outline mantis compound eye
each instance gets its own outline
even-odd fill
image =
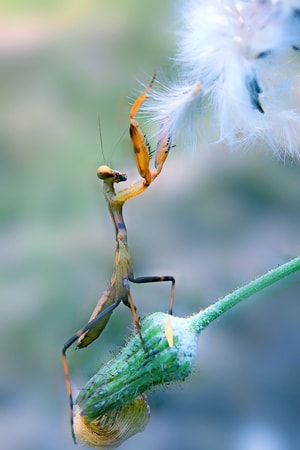
[[[111,176],[112,176],[112,169],[105,165],[103,165],[99,167],[98,166],[97,173],[98,178],[102,179],[106,179]]]

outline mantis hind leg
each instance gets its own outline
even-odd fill
[[[125,289],[126,287],[127,295],[127,301],[123,301],[124,305],[130,308],[135,326],[140,338],[142,346],[143,346],[145,353],[147,350],[141,332],[140,324],[139,319],[136,312],[136,308],[133,301],[130,291],[128,280],[131,281],[131,279],[124,279],[123,282]]]
[[[172,276],[166,275],[168,276],[147,276],[143,277],[131,278],[128,280],[134,283],[140,284],[144,283],[163,282],[168,281],[166,282],[171,282],[171,288],[170,301],[168,313],[172,315],[173,311],[174,300],[175,292],[175,278]]]
[[[83,335],[89,330],[93,328],[98,321],[102,319],[109,314],[110,315],[113,311],[119,304],[121,302],[117,301],[110,305],[106,308],[92,320],[79,330],[70,338],[64,343],[62,350],[62,356],[65,379],[68,397],[69,399],[70,415],[70,419],[72,436],[74,443],[76,443],[76,439],[74,431],[73,418],[73,403],[74,405],[73,399],[70,379],[68,365],[66,355],[67,350],[71,347],[74,342],[75,342]]]

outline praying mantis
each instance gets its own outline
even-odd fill
[[[169,311],[171,315],[174,303],[175,281],[174,276],[149,276],[135,278],[127,240],[127,231],[123,216],[123,206],[127,200],[139,195],[147,189],[160,173],[162,169],[171,147],[169,135],[165,126],[161,130],[155,154],[154,169],[150,170],[150,150],[146,139],[135,117],[141,105],[146,99],[154,80],[154,77],[151,82],[133,104],[130,113],[130,136],[135,155],[136,163],[141,180],[117,192],[114,185],[127,180],[126,174],[112,169],[104,164],[97,169],[97,177],[103,181],[103,193],[115,228],[116,244],[113,273],[109,284],[99,299],[95,308],[87,324],[75,333],[72,337],[67,340],[62,349],[62,358],[70,409],[70,416],[72,435],[75,444],[76,440],[73,425],[73,400],[66,353],[70,346],[77,340],[77,349],[86,347],[99,337],[107,324],[114,309],[122,302],[131,310],[134,322],[143,344],[138,318],[130,290],[129,282],[139,283],[162,282],[166,281],[171,282],[171,290]]]

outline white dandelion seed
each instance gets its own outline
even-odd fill
[[[145,103],[145,109],[151,111],[151,119],[154,118],[154,121],[160,125],[159,132],[160,137],[167,134],[170,136],[171,146],[173,145],[175,137],[185,139],[186,134],[190,137],[191,147],[197,146],[197,138],[194,132],[195,123],[205,120],[203,112],[202,98],[203,88],[200,82],[195,82],[192,86],[175,84],[171,86],[160,84],[159,89],[151,91],[149,105]],[[192,143],[193,137],[195,137],[195,141]]]
[[[161,84],[152,95],[147,107],[152,121],[160,123],[168,116],[172,138],[181,136],[185,146],[192,147],[215,141],[224,141],[232,146],[243,145],[248,148],[257,142],[262,142],[276,153],[299,157],[300,131],[300,0],[253,0],[245,1],[223,0],[185,0],[181,11],[182,23],[178,38],[179,51],[175,59],[176,66],[174,70],[177,79],[171,81],[171,86],[165,87]]]

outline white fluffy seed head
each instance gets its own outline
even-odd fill
[[[184,142],[188,135],[192,141],[195,135],[195,142],[189,147],[195,147],[197,138],[194,132],[195,125],[200,118],[204,119],[202,99],[203,89],[201,82],[197,81],[191,85],[188,85],[183,83],[179,84],[167,85],[160,84],[158,89],[153,89],[149,97],[149,101],[145,103],[144,110],[150,113],[150,121],[157,125],[158,131],[153,134],[159,139],[160,135],[168,134],[171,140],[170,144],[171,146],[179,139],[183,138]]]
[[[300,118],[299,97],[300,39],[300,0],[252,0],[248,1],[220,0],[185,0],[181,11],[182,21],[178,37],[179,50],[175,59],[176,63],[174,79],[166,86],[159,84],[146,105],[152,121],[160,123],[167,117],[172,138],[183,137],[185,147],[195,147],[202,143],[217,141],[224,141],[233,146],[242,144],[249,148],[258,141],[268,145],[276,153],[300,157],[299,146]],[[201,85],[201,89],[194,88]]]

